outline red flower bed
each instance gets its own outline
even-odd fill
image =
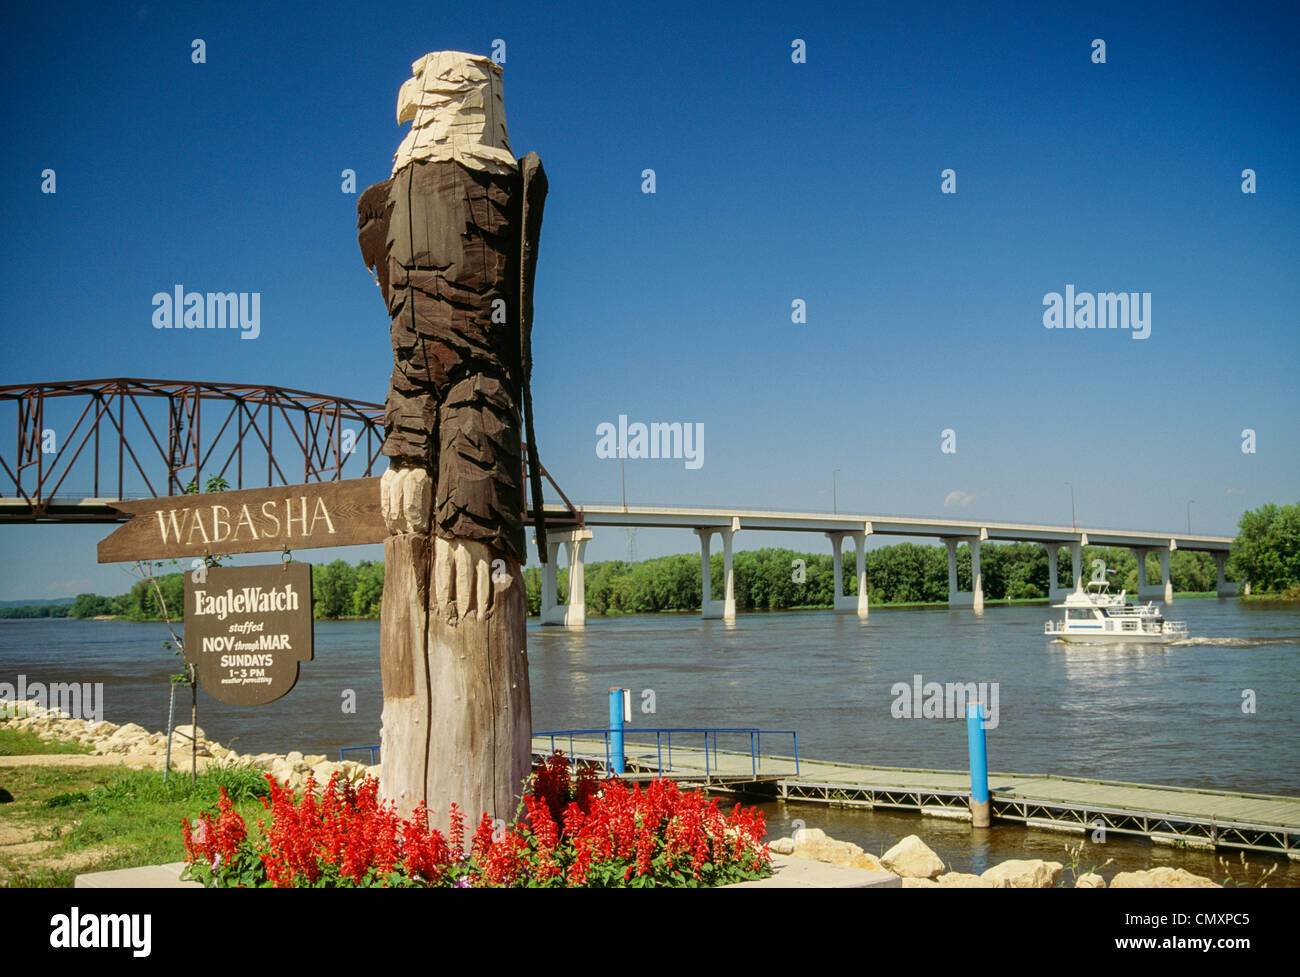
[[[449,813],[450,838],[432,828],[422,803],[410,818],[400,819],[390,803],[378,800],[378,782],[369,776],[358,788],[335,776],[319,795],[310,776],[301,798],[270,776],[269,823],[259,818],[260,836],[250,839],[243,820],[222,791],[218,811],[183,820],[188,876],[215,886],[517,886],[540,887],[706,886],[762,877],[771,872],[762,812],[738,806],[723,815],[716,800],[663,780],[630,787],[618,779],[601,781],[593,768],[583,767],[573,778],[568,761],[559,751],[539,765],[524,799],[526,818],[507,828],[482,815],[467,850],[464,846],[464,816],[454,805]]]

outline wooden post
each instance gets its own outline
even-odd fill
[[[514,818],[522,786],[531,768],[531,725],[527,654],[525,646],[526,596],[521,572],[515,563],[493,577],[487,547],[473,541],[448,541],[438,537],[435,544],[434,593],[430,603],[427,656],[431,696],[431,739],[434,745],[427,777],[428,798],[453,798],[473,822],[485,811],[508,822]],[[445,815],[445,805],[436,808],[440,824]]]
[[[430,567],[429,537],[419,532],[390,536],[384,543],[385,571],[381,618],[381,674],[383,695],[381,769],[380,781],[385,795],[393,799],[405,814],[425,797],[425,777],[429,756],[429,679],[426,657],[427,602]]]

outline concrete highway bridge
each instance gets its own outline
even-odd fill
[[[367,477],[382,473],[383,405],[275,387],[207,382],[116,378],[0,386],[0,523],[121,522],[125,517],[112,506],[117,500],[177,495],[215,476],[234,489]],[[1235,595],[1237,586],[1223,576],[1232,537],[970,520],[716,508],[574,505],[543,469],[557,500],[545,505],[548,558],[542,573],[542,623],[580,627],[585,624],[584,551],[595,527],[681,529],[696,533],[701,549],[703,618],[735,620],[733,545],[739,532],[806,532],[826,535],[832,547],[836,611],[868,616],[865,556],[868,535],[939,539],[947,546],[950,607],[983,609],[980,545],[989,540],[1038,543],[1047,551],[1053,601],[1062,600],[1071,588],[1058,588],[1058,550],[1068,549],[1074,590],[1083,587],[1082,547],[1086,545],[1129,547],[1138,558],[1139,599],[1173,600],[1169,557],[1177,549],[1208,552],[1216,559],[1218,594]],[[719,537],[723,556],[724,595],[716,600],[711,593],[710,552],[714,536]],[[844,595],[844,541],[854,544],[857,595]],[[956,554],[963,543],[970,551],[972,588],[959,590]],[[569,568],[567,604],[557,601],[558,556],[563,548]],[[1146,556],[1158,554],[1161,580],[1147,580]]]

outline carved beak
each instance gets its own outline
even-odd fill
[[[397,103],[397,124],[401,125],[414,119],[416,115],[420,90],[420,79],[416,77],[411,77],[404,82],[400,88]]]

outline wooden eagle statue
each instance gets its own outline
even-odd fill
[[[523,444],[526,439],[541,560],[546,551],[530,396],[532,295],[547,179],[535,152],[516,160],[507,137],[500,67],[488,58],[458,52],[433,52],[417,60],[398,95],[397,124],[413,123],[395,154],[391,179],[365,189],[358,202],[358,239],[364,263],[379,284],[389,312],[394,365],[386,402],[384,452],[391,462],[381,481],[381,503],[388,530],[380,646],[384,696],[381,790],[407,812],[422,800],[444,827],[453,801],[473,823],[484,811],[509,821],[531,766],[531,726],[525,634],[526,600],[520,565],[526,558]]]

